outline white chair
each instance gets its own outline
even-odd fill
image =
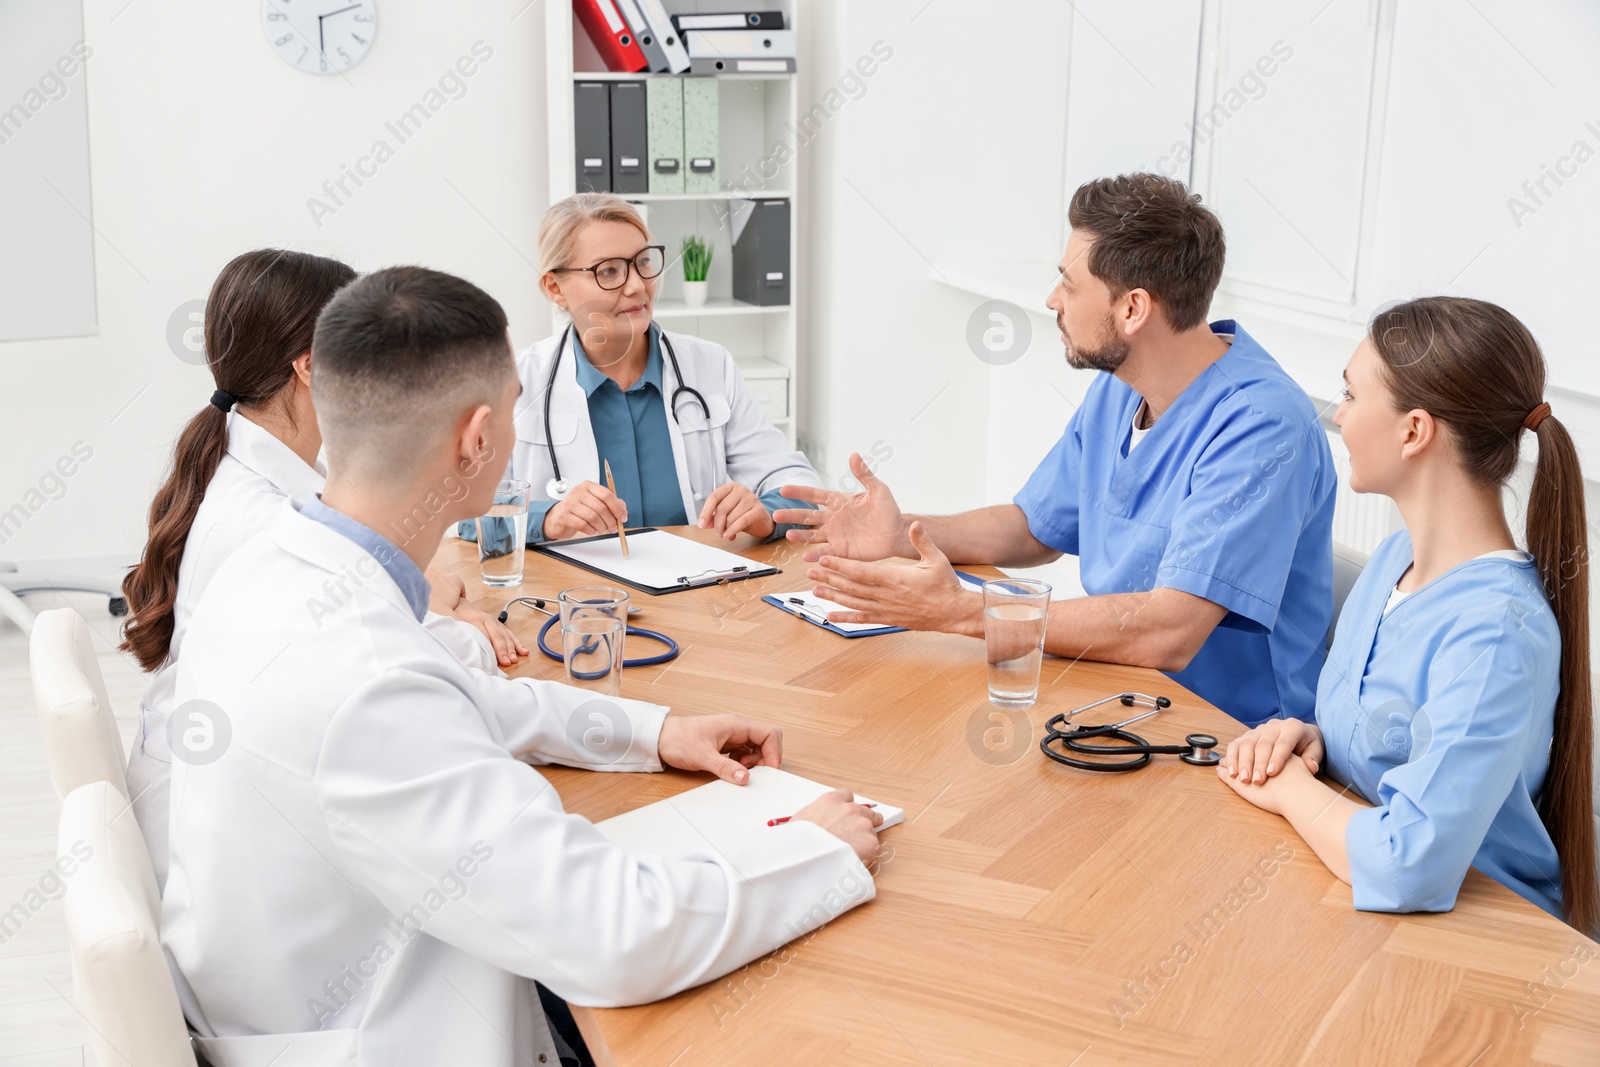
[[[1369,559],[1369,555],[1337,542],[1333,542],[1333,585],[1334,615],[1325,638],[1325,651],[1331,648],[1339,616],[1350,592]]]
[[[108,781],[97,781],[78,787],[64,798],[58,841],[58,866],[67,887],[63,905],[78,1009],[90,1024],[95,1052],[102,1067],[197,1065],[189,1034],[159,937],[160,901],[146,845],[125,799]]]
[[[119,585],[115,581],[80,574],[19,572],[16,564],[0,560],[0,616],[9,617],[25,633],[29,633],[37,617],[20,598],[28,593],[43,592],[83,592],[100,594],[108,597],[108,611],[114,616],[127,615],[128,607]]]
[[[94,781],[107,781],[126,798],[128,794],[126,775],[127,760],[86,621],[72,609],[52,609],[39,615],[30,636],[30,662],[36,708],[41,721],[53,783],[59,796],[65,797],[79,787]]]

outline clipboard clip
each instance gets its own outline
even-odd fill
[[[696,575],[680,576],[677,580],[677,584],[684,589],[694,588],[711,585],[722,585],[748,577],[749,566],[737,566],[724,571],[709,569]]]

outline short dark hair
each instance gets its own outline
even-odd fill
[[[400,474],[417,448],[430,445],[466,405],[489,402],[514,371],[503,307],[482,289],[458,277],[418,266],[387,268],[362,277],[340,290],[319,316],[312,343],[312,390],[319,421],[331,452],[347,467],[360,454],[392,474]]]
[[[1086,267],[1118,296],[1133,288],[1144,288],[1157,301],[1173,330],[1193,329],[1204,321],[1213,294],[1220,281],[1225,259],[1225,242],[1221,222],[1181,182],[1155,174],[1137,173],[1093,180],[1077,188],[1068,211],[1070,226],[1094,238]]]

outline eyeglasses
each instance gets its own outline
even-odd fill
[[[659,276],[665,267],[665,246],[655,245],[646,247],[630,259],[625,257],[608,258],[590,267],[578,268],[553,268],[550,273],[592,272],[597,285],[603,290],[612,291],[622,288],[627,282],[630,269],[636,272],[642,280],[650,280]]]

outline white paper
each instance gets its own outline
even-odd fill
[[[831,612],[844,612],[853,610],[843,605],[814,595],[808,591],[772,594],[788,609],[810,617],[814,621],[828,624],[846,633],[854,633],[885,628],[883,623],[849,623],[845,622],[829,623],[827,617]],[[982,582],[975,582],[958,574],[960,583],[964,590],[982,592]],[[796,599],[802,603],[796,604]]]
[[[685,577],[693,584],[741,567],[751,571],[769,570],[768,565],[661,530],[627,534],[629,558],[624,559],[616,537],[580,543],[552,543],[546,546],[562,558],[600,569],[625,581],[652,588],[677,587]]]
[[[740,786],[719,780],[596,824],[605,837],[633,854],[657,854],[668,860],[680,858],[702,842],[749,830],[780,831],[766,826],[769,820],[790,816],[833,788],[775,768],[760,766],[751,769],[748,785]],[[875,810],[884,817],[879,832],[904,821],[904,809],[879,803]],[[873,803],[858,794],[857,803]]]

